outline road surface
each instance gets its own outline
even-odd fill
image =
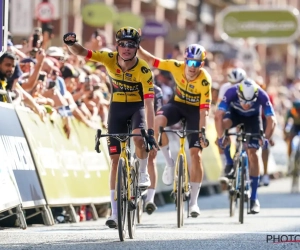
[[[171,204],[161,207],[152,215],[143,214],[143,222],[137,229],[135,240],[126,239],[123,243],[119,241],[117,230],[109,229],[104,226],[105,219],[74,224],[59,224],[49,227],[41,225],[29,227],[25,230],[14,228],[0,230],[0,249],[16,249],[31,250],[40,249],[44,250],[55,249],[65,250],[102,249],[187,249],[254,249],[258,250],[277,249],[300,249],[300,198],[300,194],[290,194],[291,180],[287,178],[272,181],[269,187],[261,187],[258,191],[262,209],[259,215],[246,215],[244,225],[239,224],[237,215],[233,218],[229,217],[227,193],[199,198],[199,203],[201,210],[201,216],[195,219],[193,218],[185,219],[185,226],[179,230],[176,226],[176,217],[175,206]],[[273,243],[274,235],[277,242],[279,237],[282,241],[291,240],[299,242],[279,243]],[[269,243],[265,242],[269,237]]]

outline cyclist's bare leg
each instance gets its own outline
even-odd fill
[[[267,175],[268,173],[268,163],[269,153],[269,149],[266,149],[262,150],[262,156],[264,171],[264,175]]]
[[[172,158],[171,157],[171,153],[169,147],[169,141],[167,136],[166,133],[162,133],[162,146],[160,146],[161,151],[166,161],[168,167],[174,167],[174,162]],[[167,125],[168,120],[167,119],[165,116],[161,115],[157,115],[155,118],[155,132],[156,140],[158,140],[159,127],[161,126],[165,128]]]
[[[148,163],[148,170],[150,177],[151,184],[148,189],[146,201],[146,203],[150,201],[150,202],[154,202],[155,191],[157,183],[157,173],[156,162],[156,158],[154,155],[150,154],[149,156]]]
[[[112,216],[117,216],[117,201],[114,200],[115,188],[116,176],[118,164],[120,154],[115,154],[110,156],[111,160],[111,164],[110,179],[110,192],[111,202]]]
[[[202,161],[201,152],[199,148],[190,148],[191,163],[190,172],[190,183],[191,187],[190,206],[198,205],[198,203],[197,202],[202,182],[203,178],[203,168]]]
[[[135,146],[135,151],[136,157],[139,163],[139,173],[140,171],[139,185],[142,186],[148,187],[150,184],[150,182],[148,174],[148,167],[147,169],[148,161],[148,153],[146,152],[143,138],[140,136],[136,136],[132,138]],[[142,131],[138,128],[132,131],[133,134],[140,134],[141,132]]]
[[[166,133],[162,133],[162,146],[160,146],[160,149],[166,161],[166,166],[164,170],[162,178],[165,185],[170,185],[173,183],[174,177],[174,168],[175,164],[173,158],[172,160],[171,152],[169,146],[169,141],[167,136]],[[159,128],[160,126],[165,127],[166,127],[168,121],[166,117],[162,115],[157,115],[155,118],[155,135],[157,140],[158,140]]]
[[[155,130],[154,128],[155,133],[155,137],[158,142],[159,128],[160,127],[164,127],[164,129],[167,125],[168,120],[167,119],[164,115],[157,115],[155,118]],[[166,133],[162,133],[162,146],[160,147],[163,147],[167,145],[168,145],[169,141],[167,136]]]
[[[224,154],[226,163],[224,165],[225,168],[224,169],[225,176],[231,172],[232,170],[233,164],[233,160],[231,156],[230,149],[230,138],[228,138],[227,145],[225,145],[225,148],[223,152]],[[230,129],[232,126],[232,121],[229,119],[223,119],[223,129]]]
[[[252,213],[253,206],[255,206],[254,209],[255,213],[258,213],[259,211],[260,206],[258,202],[257,195],[257,189],[259,184],[260,166],[259,160],[258,157],[258,150],[254,148],[249,148],[247,149],[247,153],[249,160],[249,172],[251,184],[251,189],[250,206]],[[257,202],[256,204],[253,202]]]

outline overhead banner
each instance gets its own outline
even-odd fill
[[[0,118],[2,116],[0,130],[0,141],[2,154],[5,154],[6,162],[3,166],[10,167],[10,170],[6,173],[13,173],[14,177],[10,177],[16,181],[23,207],[26,208],[47,204],[46,203],[40,184],[32,158],[30,151],[17,115],[15,111],[11,105],[3,103],[0,103]],[[11,192],[8,189],[7,192]],[[1,162],[2,164],[2,157]]]
[[[230,42],[235,42],[239,39],[253,38],[258,43],[280,43],[284,44],[292,42],[299,36],[299,10],[295,8],[287,6],[280,7],[258,5],[260,6],[231,6],[224,9],[220,12],[217,18],[217,27],[220,34],[223,39]]]

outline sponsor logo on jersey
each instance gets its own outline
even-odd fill
[[[174,63],[176,67],[180,67],[181,65],[179,62],[175,61]]]
[[[132,74],[128,73],[126,73],[125,76],[130,77],[132,77]]]
[[[139,84],[134,84],[130,83],[128,84],[114,80],[113,78],[111,81],[113,86],[117,89],[123,91],[129,92],[138,91],[139,89]]]
[[[113,53],[111,51],[109,54],[108,52],[108,57],[113,58]]]
[[[194,89],[194,85],[190,84],[189,87],[192,89]]]
[[[120,69],[116,69],[116,73],[121,73],[121,70]]]
[[[207,99],[206,102],[209,103],[212,101],[209,99]]]
[[[209,84],[209,82],[205,79],[202,80],[202,85],[204,86],[208,86]]]
[[[153,88],[149,88],[149,91],[154,91],[154,89]]]
[[[141,68],[141,72],[145,74],[149,72],[151,70],[147,68],[148,67],[142,66]]]

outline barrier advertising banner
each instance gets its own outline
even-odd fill
[[[3,169],[5,165],[10,167],[10,171],[6,172],[13,173],[20,195],[23,208],[46,204],[36,171],[28,145],[21,127],[16,113],[12,106],[1,102],[0,107],[0,117],[2,117],[1,121],[0,132],[0,137],[1,151],[4,159],[6,157],[6,164],[3,164]]]
[[[77,204],[109,202],[109,188],[108,184],[109,178],[109,171],[107,158],[105,155],[105,151],[101,154],[97,154],[94,150],[94,140],[95,132],[84,125],[77,124],[72,120],[70,139],[67,138],[63,129],[63,124],[62,120],[59,116],[52,122],[47,118],[43,123],[39,117],[30,111],[21,108],[17,108],[17,113],[22,125],[33,156],[40,179],[49,205]]]

